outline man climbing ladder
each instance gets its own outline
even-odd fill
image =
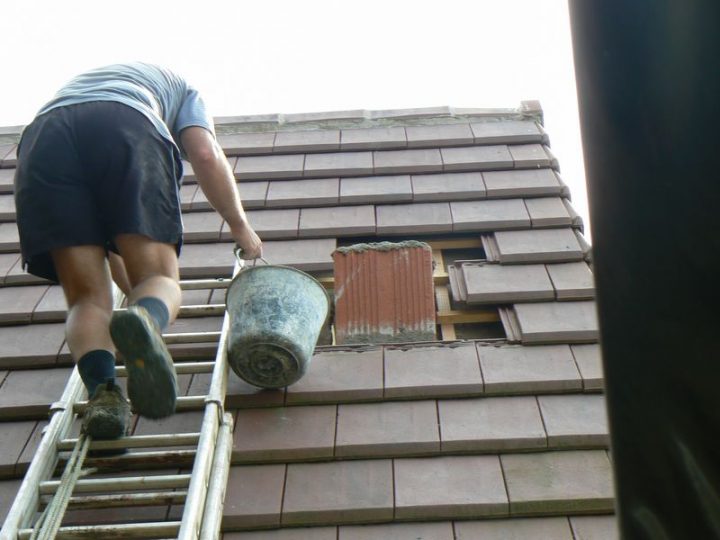
[[[231,169],[214,136],[213,124],[197,91],[171,71],[141,62],[103,67],[84,73],[68,82],[25,129],[19,144],[15,194],[23,262],[29,273],[61,283],[69,308],[66,325],[67,342],[91,400],[83,420],[83,429],[94,438],[116,438],[125,435],[131,410],[114,379],[116,349],[123,356],[128,372],[128,396],[137,413],[154,419],[173,414],[177,395],[176,371],[160,333],[177,315],[181,299],[177,258],[182,244],[182,224],[178,190],[182,175],[181,154],[190,161],[200,186],[208,200],[228,224],[233,238],[248,259],[262,255],[262,243],[246,219]],[[128,296],[128,310],[112,315],[112,278]]]

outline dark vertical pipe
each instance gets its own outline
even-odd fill
[[[570,8],[582,132],[588,183],[597,291],[620,526],[623,539],[720,539],[720,114],[720,3],[716,0],[570,0]]]

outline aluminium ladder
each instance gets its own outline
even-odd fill
[[[224,315],[221,331],[165,335],[165,343],[170,344],[218,341],[215,362],[191,362],[175,363],[178,374],[212,373],[209,393],[205,396],[178,396],[177,411],[205,408],[200,433],[130,436],[115,440],[93,441],[83,434],[76,438],[69,438],[73,423],[88,403],[79,399],[85,392],[78,371],[74,368],[60,400],[50,406],[50,420],[0,532],[0,540],[36,539],[127,538],[176,538],[184,540],[214,540],[219,538],[223,505],[232,449],[232,415],[224,411],[228,373],[227,344],[230,321],[224,305],[181,307],[180,315]],[[184,504],[182,520],[85,526],[60,526],[67,509],[131,508],[138,506],[167,506],[172,504]],[[164,465],[177,463],[192,464],[192,473],[114,478],[80,478],[99,472],[120,468]],[[97,467],[82,468],[89,450],[100,450],[174,447],[194,445],[195,450],[176,450],[133,452],[118,456],[95,459]],[[181,289],[219,289],[228,287],[230,279],[181,281]],[[60,453],[69,451],[64,472],[59,480],[51,479],[60,461]],[[122,303],[123,295],[116,290],[116,307]],[[120,377],[126,374],[124,367],[118,366],[115,374]],[[238,272],[242,264],[239,258],[232,275]]]

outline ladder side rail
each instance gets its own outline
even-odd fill
[[[0,540],[16,540],[19,530],[29,527],[39,505],[40,484],[51,477],[59,459],[57,448],[58,442],[66,438],[71,428],[74,417],[73,408],[73,403],[78,400],[84,391],[84,387],[78,371],[75,366],[60,400],[51,407],[52,416],[19,489],[15,499],[8,513],[0,533]]]
[[[224,318],[223,324],[210,391],[205,399],[206,407],[201,430],[201,435],[182,519],[178,540],[194,540],[198,538],[200,523],[204,512],[204,508],[220,424],[222,420],[224,395],[218,400],[218,392],[222,392],[226,385],[222,379],[227,379],[227,337],[229,330],[229,317],[227,313]]]
[[[213,464],[213,471],[210,479],[200,535],[200,540],[215,540],[220,537],[225,497],[231,462],[233,443],[233,418],[231,413],[224,413]]]

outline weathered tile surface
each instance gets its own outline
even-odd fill
[[[0,220],[5,221],[11,221],[15,219],[15,206],[14,197],[10,194],[6,195],[0,195]]]
[[[223,149],[227,155],[246,154],[263,154],[272,152],[275,136],[275,132],[250,132],[248,133],[226,134],[218,134],[217,138]]]
[[[374,152],[374,168],[376,173],[408,173],[441,171],[443,167],[442,158],[438,149],[416,149],[412,150],[380,151]]]
[[[510,145],[508,148],[513,159],[515,168],[547,167],[551,167],[551,160],[541,144],[526,144],[524,145]]]
[[[64,324],[44,324],[37,325],[6,327],[0,327],[0,342],[2,346],[0,353],[0,367],[8,367],[20,365],[28,366],[54,363],[65,337]]]
[[[505,263],[526,262],[569,262],[582,260],[583,252],[571,228],[562,229],[532,230],[510,231],[500,231],[495,233],[495,239],[499,250],[500,262]]]
[[[569,519],[576,540],[620,540],[617,524],[617,520],[615,516],[610,515],[608,516],[582,516],[572,517]]]
[[[5,477],[9,477],[13,475],[16,463],[19,459],[25,445],[33,432],[37,422],[33,420],[27,421],[5,422],[0,423],[0,476]]]
[[[526,196],[559,195],[562,191],[562,186],[553,170],[549,169],[530,169],[526,170],[488,171],[482,174],[486,185],[488,197]]]
[[[459,456],[449,457],[395,459],[395,519],[416,519],[481,516],[486,515],[499,516],[508,514],[507,497],[498,456]]]
[[[53,368],[55,369],[32,370],[20,370],[9,372],[0,390],[0,409],[9,414],[20,409],[26,410],[29,415],[43,414],[47,412],[49,405],[57,400],[61,395],[72,370],[68,368]]]
[[[484,381],[486,394],[503,393],[519,393],[553,391],[582,390],[582,382],[569,347],[565,345],[533,346],[533,347],[514,345],[500,346],[483,346],[479,344],[477,348]]]
[[[580,299],[593,298],[595,294],[593,274],[588,265],[584,262],[575,262],[577,263],[551,264],[546,265],[548,273],[552,281],[556,294],[556,299]]]
[[[531,222],[526,208],[522,199],[508,199],[506,200],[487,200],[454,202],[450,203],[454,231],[485,231],[501,229],[529,227]]]
[[[467,172],[463,173],[449,173],[422,175],[412,175],[412,187],[414,200],[420,201],[446,200],[476,198],[484,198],[486,194],[482,173],[478,172]]]
[[[18,230],[16,225],[13,221],[12,223],[0,223],[0,250],[4,252],[14,252],[19,251],[20,247]]]
[[[0,282],[2,282],[7,274],[17,264],[21,255],[14,253],[11,254],[0,254]]]
[[[466,394],[470,395],[482,393],[483,384],[475,347],[462,345],[455,347],[424,347],[405,350],[385,348],[385,397],[429,397]]]
[[[396,523],[381,525],[367,525],[345,526],[339,527],[338,540],[450,540],[454,540],[453,525],[449,522],[443,522],[425,523],[419,522],[406,524]]]
[[[48,289],[46,285],[36,285],[38,286],[16,287],[10,287],[0,288],[0,322],[29,322],[33,311],[35,307]]]
[[[267,209],[265,210],[252,210],[247,212],[248,219],[256,232],[263,240],[272,239],[281,239],[294,238],[298,236],[298,232],[300,209]],[[223,238],[228,239],[232,238],[227,224],[223,225]]]
[[[608,427],[605,400],[603,395],[560,395],[558,396],[539,396],[538,400],[548,436],[548,445],[554,447],[608,446],[609,442]]]
[[[284,178],[300,177],[302,174],[305,157],[304,153],[295,155],[280,155],[239,157],[234,169],[236,178],[241,179],[261,179]]]
[[[238,189],[244,209],[263,207],[265,203],[269,182],[265,181],[256,181],[258,182],[247,181],[238,184]]]
[[[386,402],[382,403],[338,405],[338,423],[336,445],[336,456],[371,456],[380,455],[393,456],[438,451],[440,447],[437,419],[436,401],[411,401],[407,402]]]
[[[460,521],[455,524],[456,540],[576,540],[571,532],[567,518],[563,517],[552,517],[548,518],[529,518],[477,521]]]
[[[341,149],[346,150],[375,149],[403,147],[407,145],[407,141],[404,127],[381,127],[379,128],[347,129],[343,129],[341,133]]]
[[[304,176],[308,177],[319,176],[354,175],[371,174],[373,170],[373,158],[371,152],[339,152],[335,153],[315,154],[307,154],[304,167]]]
[[[507,146],[501,145],[495,145],[493,146],[484,146],[449,148],[445,148],[441,149],[443,164],[443,171],[509,169],[513,167],[513,161]]]
[[[502,455],[501,459],[510,499],[510,510],[512,514],[566,513],[612,511],[613,505],[613,491],[611,467],[605,451],[570,451],[529,454]]]
[[[336,527],[300,527],[298,528],[289,528],[264,531],[232,532],[227,532],[223,534],[223,540],[327,540],[337,540],[337,534]]]
[[[8,512],[13,502],[20,487],[22,480],[18,479],[16,480],[4,480],[0,481],[0,522],[4,522]]]
[[[600,390],[604,388],[604,379],[600,345],[596,344],[588,344],[586,345],[573,345],[571,349],[582,377],[585,389],[588,390]]]
[[[561,199],[557,197],[542,197],[544,198],[525,199],[525,203],[530,217],[533,228],[545,227],[568,226],[572,224],[572,219]]]
[[[267,206],[298,206],[302,207],[311,206],[318,206],[330,204],[337,204],[339,200],[339,178],[330,178],[326,179],[315,179],[284,181],[270,181],[267,196]]]
[[[333,237],[344,236],[374,234],[376,229],[375,207],[371,205],[353,206],[318,208],[303,208],[300,215],[300,222],[299,233],[300,237],[314,237],[329,236]]]
[[[12,193],[14,189],[14,177],[15,169],[0,169],[0,193]]]
[[[319,402],[337,399],[344,401],[352,400],[375,399],[381,398],[383,394],[383,358],[382,349],[359,352],[321,352],[314,355],[308,372],[302,379],[287,389],[287,399],[289,403],[298,402]]]
[[[235,422],[233,453],[234,458],[246,461],[276,460],[283,459],[305,459],[328,458],[333,456],[336,418],[336,405],[321,406],[289,407],[242,410],[238,411]]]
[[[461,268],[467,290],[467,303],[498,303],[555,299],[554,290],[544,265],[527,265],[505,266],[497,264],[478,264],[464,263]]]
[[[542,448],[547,445],[546,436],[536,399],[530,396],[520,397],[492,397],[461,400],[439,400],[438,405],[440,422],[442,450],[450,452],[461,451],[500,451],[505,450]]]
[[[295,240],[285,241],[269,241],[263,243],[263,257],[272,264],[292,266],[305,271],[319,271],[332,269],[332,261],[331,254],[336,248],[336,238]]]
[[[232,249],[232,244],[217,244],[195,244],[183,246],[179,259],[180,275],[182,279],[208,277],[208,278],[227,277],[231,276],[233,267],[235,260]]]
[[[376,207],[377,223],[377,235],[431,232],[447,232],[452,230],[452,220],[449,203],[417,203],[415,204],[391,205],[384,205]]]
[[[542,139],[542,133],[534,121],[494,120],[470,124],[477,144],[490,144],[509,143],[532,142],[540,142]]]
[[[522,341],[529,343],[566,342],[570,343],[575,342],[597,341],[599,337],[598,323],[595,303],[591,301],[577,302],[548,302],[533,304],[515,304],[514,309],[520,326]]]
[[[216,241],[220,239],[220,231],[223,221],[218,213],[213,211],[209,212],[197,212],[187,213],[183,215],[183,239],[188,242],[207,241]]]
[[[345,204],[352,204],[382,202],[399,202],[413,199],[413,192],[409,175],[397,175],[395,176],[386,176],[347,178],[343,178],[340,183],[340,203]]]
[[[280,131],[276,134],[275,138],[273,151],[276,153],[313,151],[314,152],[330,151],[339,149],[340,135],[339,130],[313,130],[309,131]]]
[[[472,144],[474,140],[472,132],[468,124],[440,124],[438,125],[414,126],[409,126],[405,128],[408,142],[408,147],[448,146]]]
[[[289,525],[296,524],[347,523],[388,520],[393,518],[393,480],[391,460],[361,460],[311,464],[289,464],[283,506],[282,523]]]
[[[286,465],[259,465],[257,466],[235,466],[231,468],[227,484],[227,491],[223,511],[223,528],[269,526],[280,525],[284,481]]]

